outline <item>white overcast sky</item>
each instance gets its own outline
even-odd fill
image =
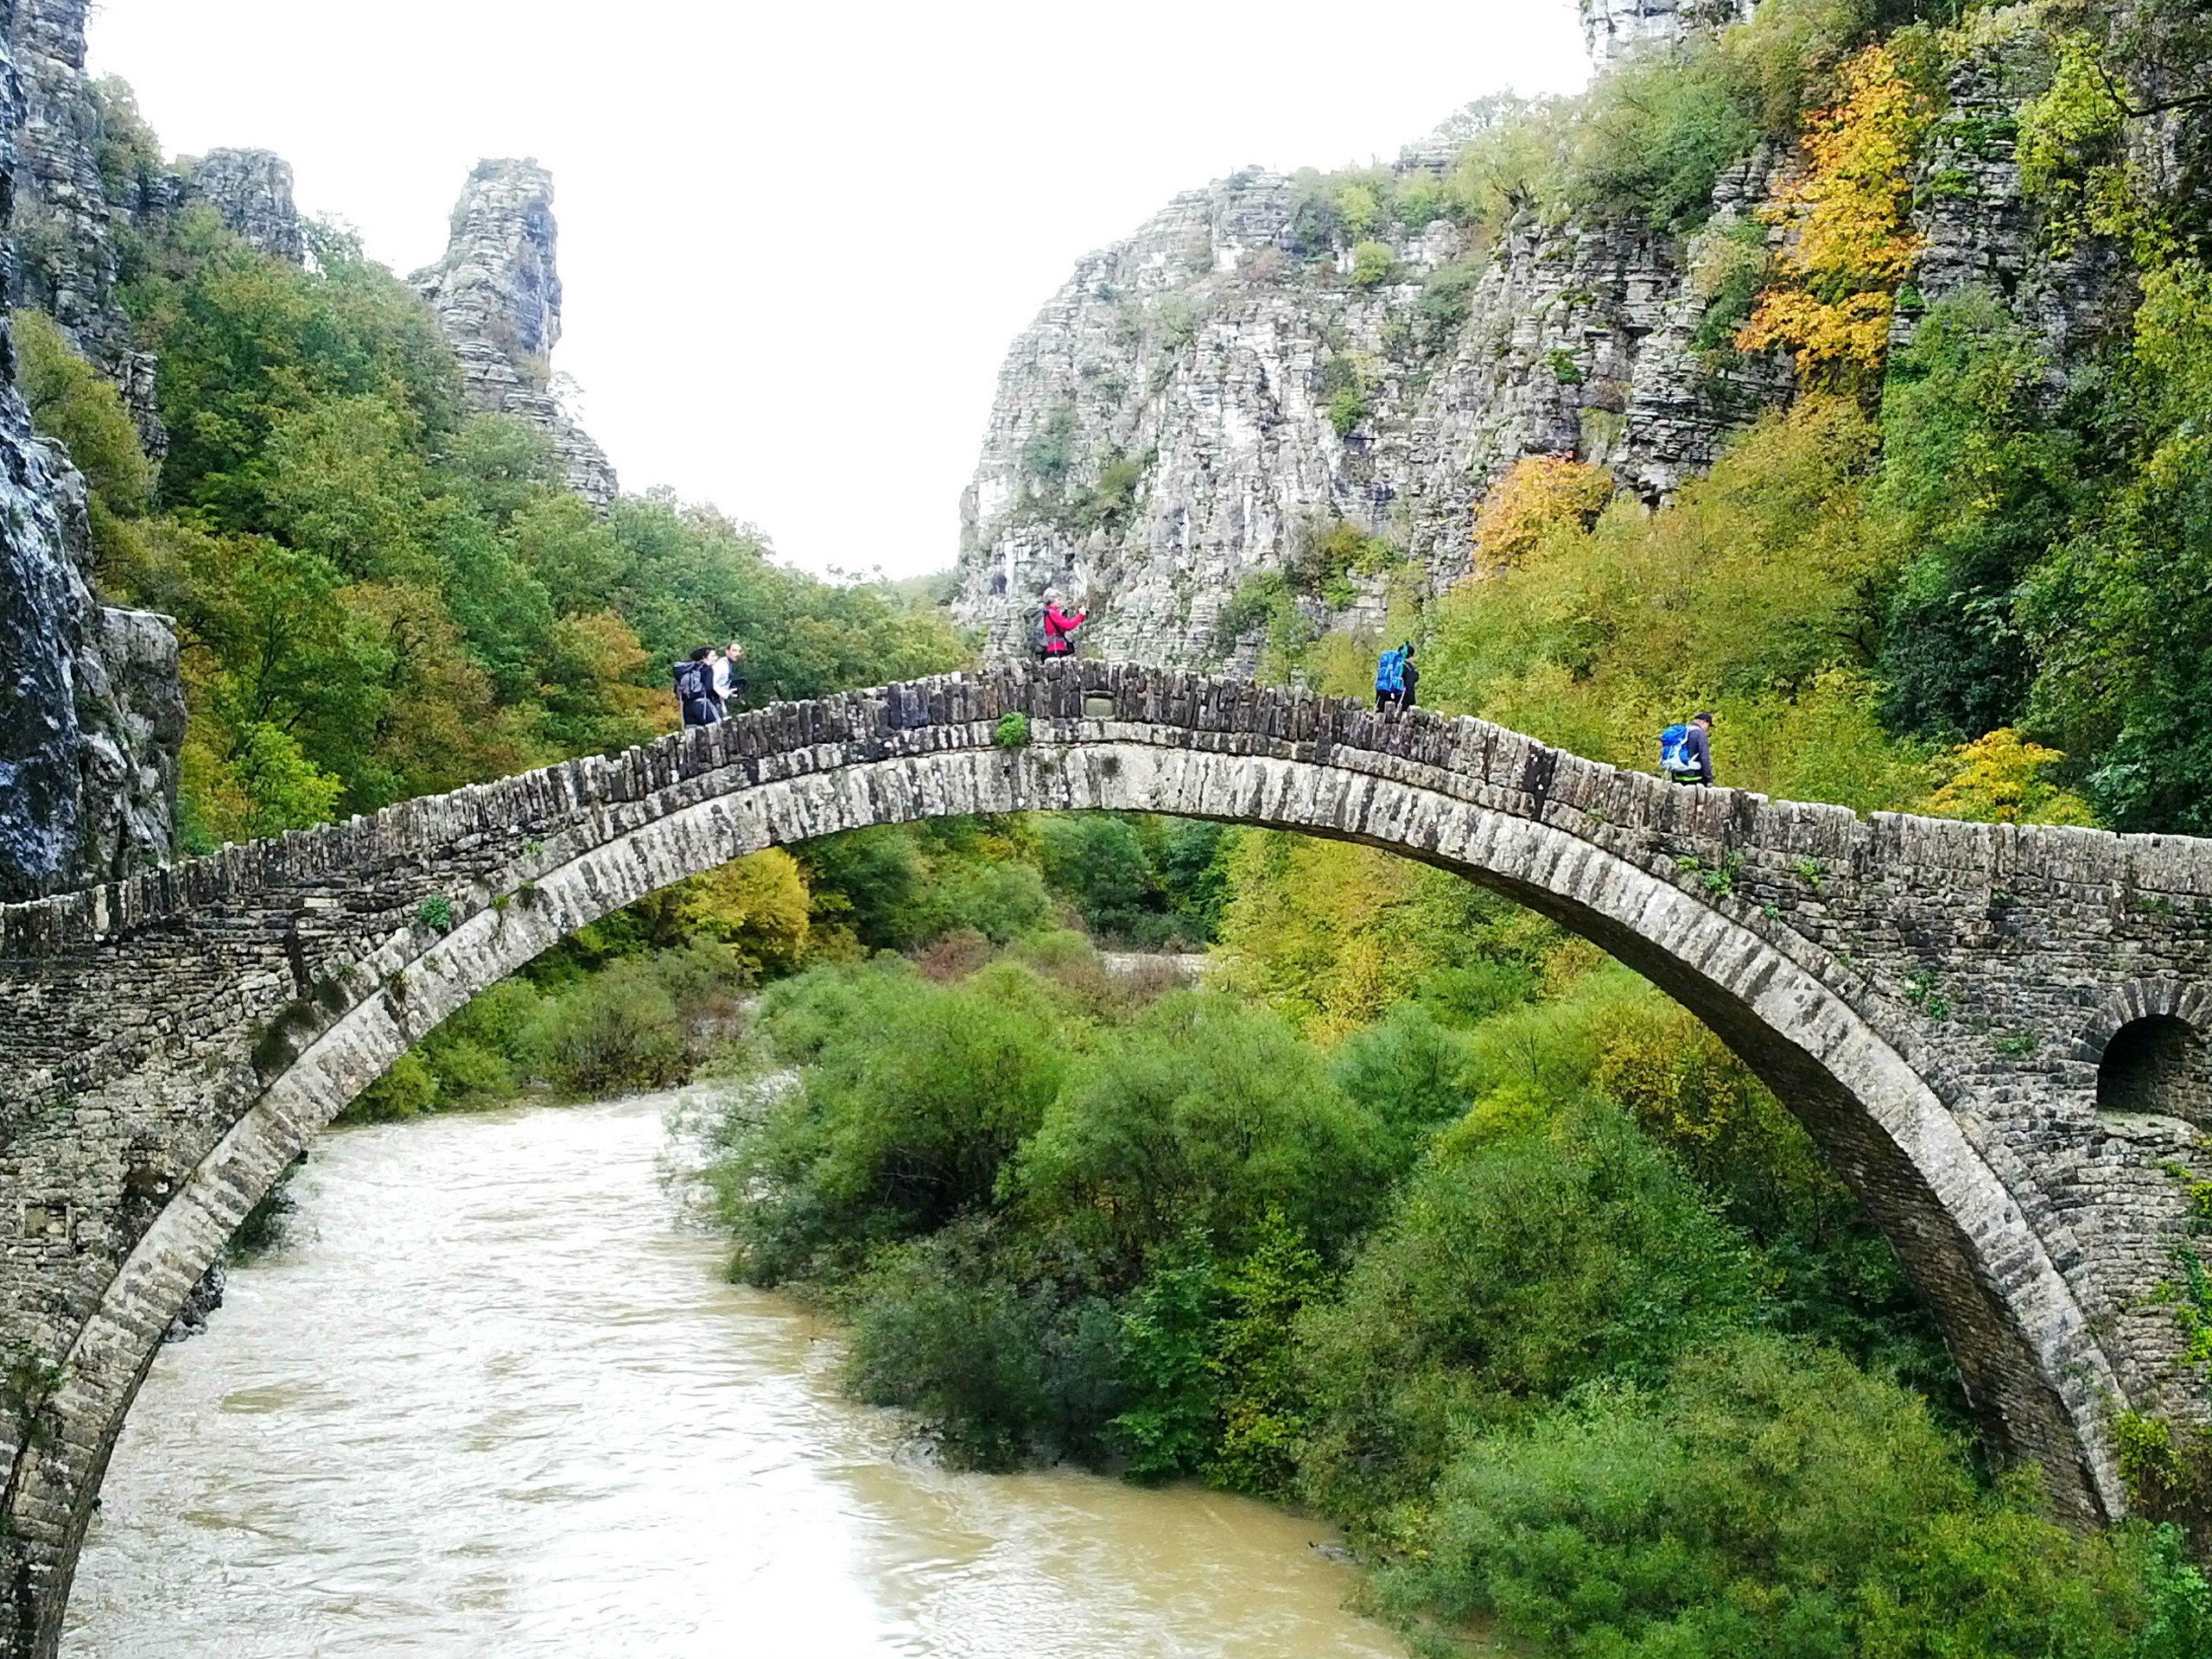
[[[533,155],[555,172],[567,315],[555,367],[582,383],[585,418],[632,490],[664,485],[759,524],[795,563],[904,575],[950,566],[957,548],[957,500],[973,468],[1002,353],[1085,251],[1124,236],[1174,194],[1251,162],[1281,168],[1387,158],[1468,100],[1494,90],[1569,91],[1586,77],[1573,0],[1128,0],[1083,5],[1004,0],[921,4],[709,3],[697,0],[96,0],[90,41],[93,72],[124,75],[173,155],[234,144],[276,149],[295,165],[302,208],[350,220],[374,255],[405,274],[442,251],[448,213],[471,166],[481,156]]]

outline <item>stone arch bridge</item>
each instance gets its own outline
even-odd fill
[[[950,677],[772,708],[609,759],[591,758],[0,912],[0,1656],[53,1656],[76,1555],[117,1432],[170,1321],[244,1216],[328,1120],[442,1018],[575,928],[667,884],[769,845],[935,815],[1120,808],[1278,827],[1361,842],[1455,871],[1554,918],[1644,973],[1701,1016],[1783,1096],[1885,1230],[1938,1315],[1992,1450],[2041,1463],[2060,1510],[2088,1520],[2120,1511],[2113,1425],[2129,1408],[2202,1421],[2205,1396],[2172,1301],[2192,1224],[2182,1170],[2212,1113],[2202,1033],[2212,1014],[2212,842],[1932,821],[1667,785],[1470,719],[1389,715],[1309,695],[1133,666],[1072,664]]]

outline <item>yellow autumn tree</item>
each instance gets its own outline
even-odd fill
[[[1925,118],[1921,100],[1887,48],[1877,44],[1857,54],[1840,67],[1840,100],[1805,120],[1803,168],[1782,190],[1769,215],[1796,231],[1775,263],[1781,280],[1768,289],[1735,340],[1739,351],[1790,348],[1807,379],[1837,386],[1859,385],[1878,372],[1884,360],[1897,289],[1910,271],[1923,247],[1907,218],[1914,146]]]
[[[1493,564],[1511,564],[1533,552],[1548,531],[1563,524],[1586,531],[1611,499],[1614,484],[1611,474],[1566,455],[1536,455],[1518,460],[1492,486],[1478,511],[1475,535],[1478,554]]]
[[[2025,740],[2017,730],[2005,727],[1952,750],[1943,767],[1949,776],[1921,805],[1919,810],[1931,816],[1985,822],[2092,825],[2097,821],[2087,800],[2053,782],[2050,776],[2065,758],[2062,753]]]

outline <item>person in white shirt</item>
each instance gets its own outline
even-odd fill
[[[744,649],[741,641],[733,639],[725,652],[715,656],[712,663],[715,694],[727,713],[734,699],[744,691],[746,681],[742,670]]]

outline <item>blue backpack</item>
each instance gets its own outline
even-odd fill
[[[1671,775],[1700,772],[1701,769],[1689,753],[1688,744],[1691,728],[1686,724],[1677,723],[1666,728],[1660,735],[1662,770]]]
[[[1405,690],[1404,674],[1406,658],[1403,649],[1391,649],[1382,653],[1376,678],[1376,692],[1397,693]]]

